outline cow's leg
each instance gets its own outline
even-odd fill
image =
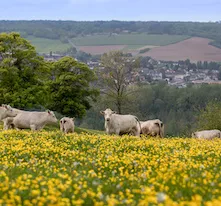
[[[37,132],[38,131],[43,129],[45,125],[39,125],[37,126],[36,127]]]
[[[120,129],[116,129],[115,132],[116,135],[120,135]]]
[[[64,131],[63,126],[64,125],[60,124],[60,131],[63,132]]]
[[[36,131],[37,130],[36,125],[32,124],[31,126],[30,124],[30,127],[32,131]]]
[[[140,129],[137,129],[136,127],[134,134],[136,136],[140,137]]]
[[[9,126],[5,121],[4,124],[3,130],[8,130],[9,128]]]
[[[139,125],[138,125],[132,129],[133,135],[136,136],[140,137],[141,130]]]

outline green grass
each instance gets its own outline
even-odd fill
[[[139,45],[145,46],[146,45],[162,46],[167,45],[181,41],[186,39],[190,37],[182,35],[157,35],[137,34],[123,34],[119,35],[112,36],[106,35],[99,35],[80,37],[72,39],[73,43],[78,46],[89,46],[110,45],[134,45],[136,49],[140,47]]]
[[[82,128],[75,126],[75,132],[79,134],[83,133],[87,133],[92,135],[95,134],[105,134],[105,133],[104,131],[94,130],[90,129]],[[59,126],[59,124],[54,124],[56,125],[46,125],[44,128],[45,131],[56,131],[60,129]]]
[[[86,133],[90,134],[91,135],[101,134],[105,134],[105,131],[96,130],[90,129],[82,128],[75,126],[75,132],[79,134]],[[43,130],[44,131],[48,131],[52,132],[53,131],[55,132],[60,130],[59,125],[60,124],[55,124],[53,125],[46,125]],[[3,123],[1,120],[0,125],[0,130],[4,129],[3,128]],[[25,129],[26,131],[30,131],[30,129]]]
[[[49,53],[50,51],[54,52],[59,51],[64,51],[71,47],[71,45],[67,43],[63,43],[59,40],[54,40],[43,38],[38,38],[31,36],[30,36],[26,39],[30,41],[32,45],[36,47],[37,52],[42,53]]]

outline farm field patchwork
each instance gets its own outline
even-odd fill
[[[165,46],[157,47],[158,48],[153,48],[149,51],[141,55],[144,56],[149,56],[153,58],[158,60],[175,61],[184,60],[189,59],[194,62],[201,61],[210,61],[221,62],[221,49],[217,48],[213,46],[209,45],[210,39],[195,37],[188,39],[177,43]]]
[[[221,204],[221,175],[220,171],[221,161],[220,157],[221,153],[221,147],[220,140],[206,141],[186,138],[148,139],[125,136],[121,137],[98,134],[91,135],[87,134],[73,134],[65,135],[58,132],[44,132],[16,131],[10,130],[0,132],[0,205],[141,205],[166,205],[170,206],[175,205],[204,205],[208,206]]]
[[[72,39],[73,43],[77,46],[79,50],[90,53],[91,54],[103,54],[104,52],[108,52],[114,50],[122,50],[130,52],[134,54],[135,56],[139,51],[139,49],[144,47],[153,48],[153,47],[166,45],[178,42],[183,40],[189,38],[188,36],[180,35],[161,35],[139,34],[121,34],[119,35],[111,35],[113,36],[105,35],[99,35],[80,37]]]
[[[140,49],[149,48],[151,49],[159,46],[148,45],[150,46],[134,45],[105,45],[103,46],[82,46],[78,47],[78,49],[87,53],[93,54],[94,55],[101,54],[116,50],[124,50],[122,51],[133,53],[131,54],[136,55],[138,54]]]
[[[188,38],[190,37],[183,35],[165,35],[167,34],[159,35],[154,35],[148,34],[142,33],[144,34],[123,34],[108,36],[110,35],[99,35],[89,36],[74,38],[72,40],[75,45],[80,46],[92,46],[113,45],[142,45],[140,46],[150,45],[161,46],[170,44],[178,42]]]
[[[125,45],[107,45],[105,46],[80,46],[78,49],[84,52],[89,53],[95,55],[106,53],[110,52],[111,51],[118,50],[122,50],[127,46]]]
[[[125,48],[129,50],[130,49],[138,49],[145,46],[149,45],[150,47],[155,46],[160,46],[178,42],[183,40],[189,38],[188,36],[180,35],[158,35],[136,34],[124,34],[120,35],[116,35],[112,36],[106,35],[99,35],[80,37],[72,39],[73,44],[78,48],[76,49],[93,54],[101,54],[105,52],[108,52],[112,50],[121,50]],[[59,40],[54,40],[43,38],[39,38],[32,36],[28,36],[26,39],[30,41],[36,48],[37,52],[42,53],[48,53],[51,51],[55,52],[58,51],[64,51],[71,47],[72,45],[68,43],[63,43]]]
[[[32,45],[36,47],[37,52],[42,53],[49,53],[50,51],[54,52],[59,51],[64,51],[71,47],[72,46],[68,43],[63,43],[59,40],[54,40],[43,38],[38,38],[30,36],[27,38],[26,39],[30,41]]]

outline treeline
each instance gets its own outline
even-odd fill
[[[220,48],[221,48],[221,22],[210,22],[206,23],[196,22],[166,22],[150,21],[146,22],[138,21],[48,21],[44,20],[28,21],[8,21],[2,20],[0,23],[0,32],[9,32],[13,31],[20,32],[23,37],[30,35],[37,37],[47,38],[52,39],[59,39],[63,42],[67,42],[69,38],[73,38],[79,36],[90,35],[100,33],[120,33],[124,32],[131,33],[131,32],[153,34],[170,34],[194,36],[209,38],[215,40],[211,44]]]
[[[174,64],[174,61],[160,61],[163,63],[169,68],[171,68],[175,71],[180,68],[185,69],[192,70],[190,69],[194,70],[198,69],[199,70],[221,70],[221,63],[219,62],[215,62],[209,61],[211,62],[205,61],[197,61],[196,63],[192,62],[188,59],[184,60],[185,61],[181,60],[176,63],[178,64]],[[147,56],[146,56],[144,57],[140,57],[140,64],[141,68],[149,68],[154,69],[154,65],[156,65],[159,63],[155,60],[153,58],[151,63],[148,61],[152,58]]]
[[[199,128],[202,129],[208,129],[205,125],[211,125],[211,128],[217,127],[217,124],[212,127],[213,121],[216,121],[216,115],[220,116],[219,112],[211,114],[212,118],[211,122],[206,122],[206,124],[199,124],[200,116],[210,102],[221,102],[221,85],[209,85],[205,84],[201,85],[191,85],[186,88],[178,88],[164,84],[166,83],[158,83],[160,84],[146,85],[140,85],[135,88],[131,88],[132,94],[122,108],[122,114],[132,114],[138,116],[140,120],[145,120],[157,118],[161,119],[165,124],[165,133],[169,136],[190,136],[191,132]],[[100,98],[87,113],[87,115],[80,124],[84,127],[87,127],[93,129],[97,129],[101,130],[104,129],[104,122],[103,117],[99,111],[109,107],[116,111],[116,106],[104,95],[99,97]],[[221,129],[221,124],[217,129]]]

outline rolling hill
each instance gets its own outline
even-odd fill
[[[110,36],[106,35],[97,35],[74,38],[69,40],[70,43],[63,43],[59,40],[55,40],[43,38],[38,38],[31,36],[27,38],[36,48],[39,53],[49,53],[50,51],[57,52],[57,51],[61,52],[66,50],[74,45],[77,49],[77,50],[92,54],[93,55],[102,54],[114,50],[122,50],[126,52],[132,53],[134,55],[149,56],[157,60],[174,61],[190,59],[192,61],[210,61],[221,62],[221,49],[220,49],[209,44],[212,40],[207,38],[193,37],[178,35],[158,35],[136,34],[126,34],[122,35],[114,35]],[[149,51],[141,54],[140,51],[149,47]]]

